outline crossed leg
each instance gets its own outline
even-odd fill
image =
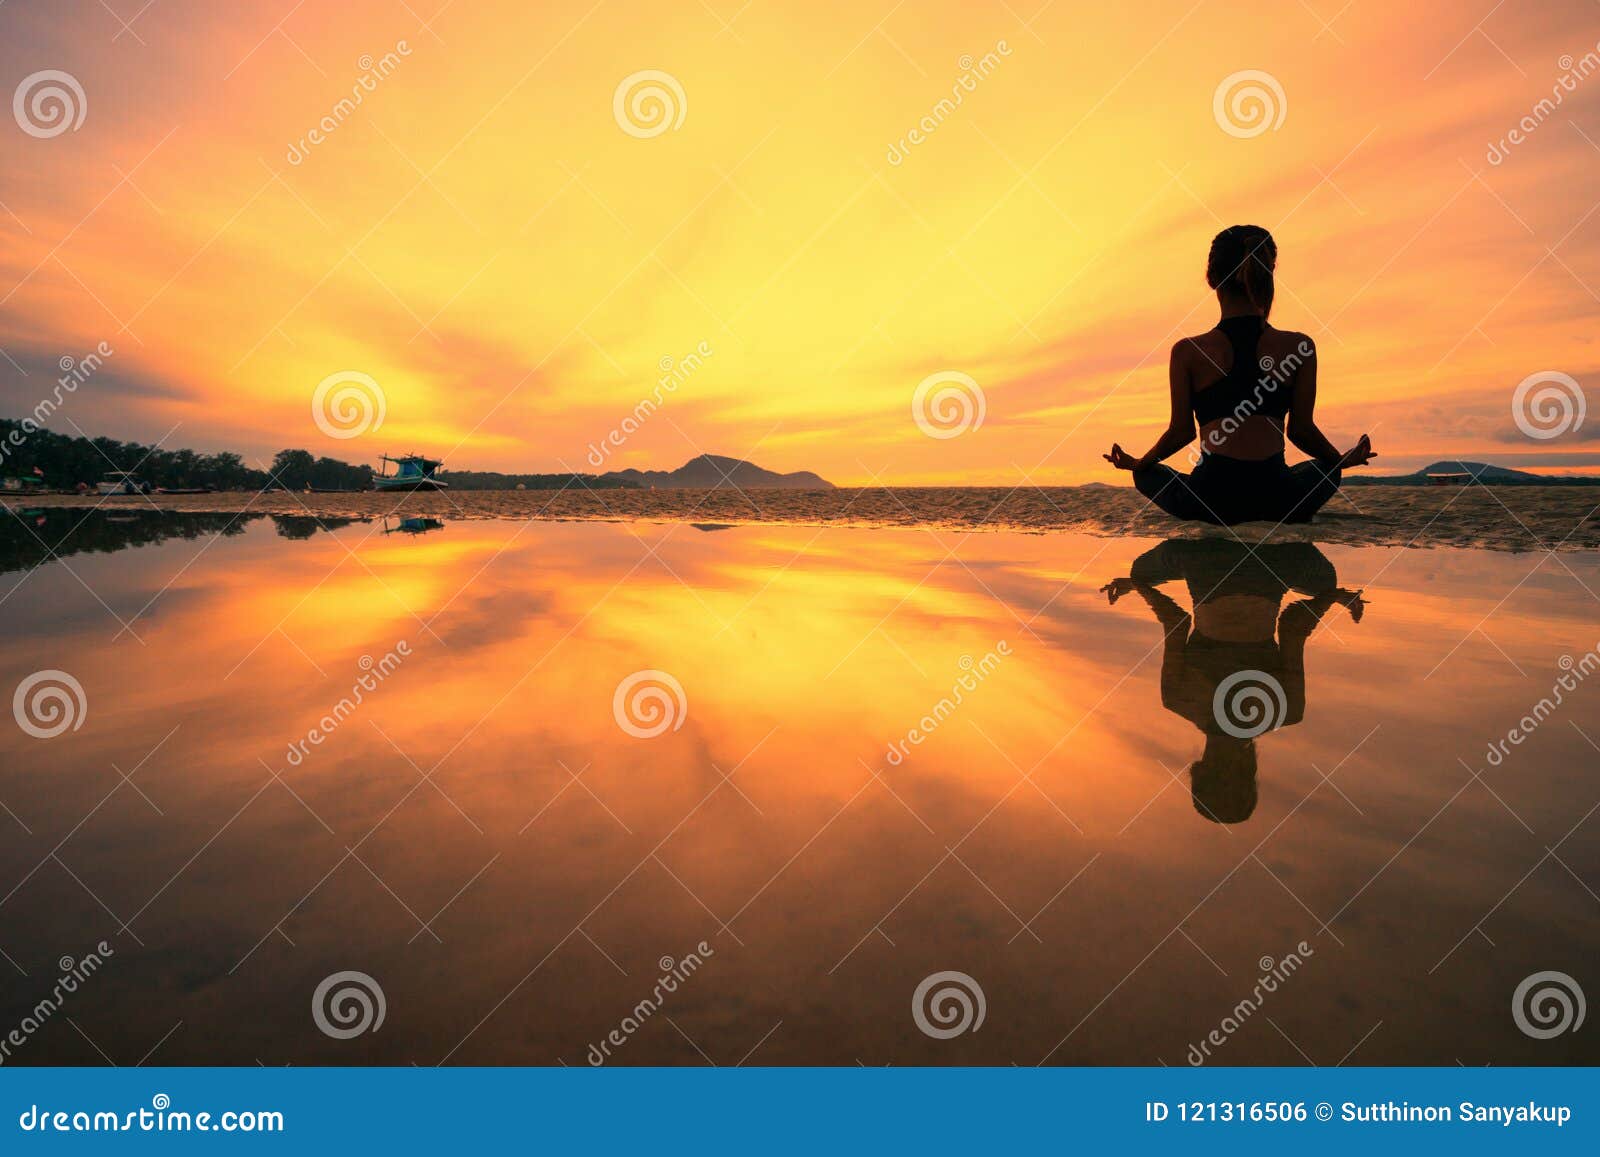
[[[1139,492],[1169,515],[1185,521],[1199,521],[1217,524],[1218,518],[1197,495],[1188,476],[1181,474],[1162,463],[1133,471],[1133,481]]]
[[[1309,522],[1318,510],[1327,503],[1338,490],[1343,479],[1340,467],[1326,468],[1314,460],[1308,460],[1288,469],[1288,483],[1284,491],[1283,521],[1290,523]]]

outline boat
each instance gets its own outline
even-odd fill
[[[155,493],[161,495],[202,495],[214,493],[215,487],[186,487],[184,488],[156,488]]]
[[[448,484],[438,479],[435,475],[444,462],[413,454],[398,457],[380,456],[380,462],[386,465],[393,464],[397,471],[393,474],[385,473],[383,465],[373,479],[374,489],[380,491],[434,491],[446,489]]]
[[[97,485],[98,492],[105,496],[130,495],[142,495],[150,493],[152,485],[129,472],[113,471],[106,473]]]
[[[444,528],[444,522],[437,518],[408,516],[396,520],[392,526],[388,517],[384,519],[383,533],[386,535],[398,533],[409,534],[421,534]]]

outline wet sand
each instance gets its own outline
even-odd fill
[[[226,513],[242,512],[340,517],[427,516],[451,519],[512,519],[690,522],[705,528],[750,523],[785,523],[806,525],[915,526],[953,530],[1076,531],[1102,535],[1222,537],[1413,547],[1457,546],[1511,551],[1592,549],[1600,546],[1600,487],[1349,487],[1310,525],[1273,527],[1263,522],[1230,529],[1174,523],[1129,487],[1091,485],[1073,487],[870,488],[823,491],[771,490],[648,490],[472,491],[433,493],[298,494],[289,492],[104,498],[59,496],[6,500],[11,507],[72,506]]]

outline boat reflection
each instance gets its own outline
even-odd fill
[[[1357,623],[1366,605],[1361,593],[1340,587],[1334,565],[1315,545],[1305,542],[1256,545],[1224,539],[1172,539],[1159,544],[1134,560],[1129,574],[1102,587],[1112,605],[1130,592],[1139,595],[1166,633],[1160,682],[1163,706],[1195,725],[1205,737],[1204,751],[1189,769],[1194,810],[1209,820],[1230,825],[1250,819],[1257,803],[1257,737],[1302,721],[1306,703],[1305,648],[1326,612],[1343,605]],[[1187,612],[1160,587],[1175,580],[1186,584],[1192,609]],[[1283,608],[1283,599],[1292,592],[1307,596]]]
[[[437,518],[420,516],[385,516],[382,532],[386,535],[398,533],[416,535],[443,529],[445,524],[443,520]]]

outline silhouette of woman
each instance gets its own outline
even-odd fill
[[[1304,646],[1323,615],[1336,604],[1347,606],[1353,621],[1359,622],[1365,605],[1360,592],[1338,587],[1335,567],[1312,543],[1272,543],[1255,547],[1224,539],[1173,539],[1159,544],[1134,561],[1129,577],[1114,580],[1102,588],[1113,605],[1126,593],[1138,592],[1166,632],[1161,681],[1162,705],[1195,725],[1205,736],[1204,752],[1190,768],[1193,804],[1199,814],[1218,823],[1237,823],[1249,818],[1257,804],[1255,736],[1302,720],[1305,708]],[[1194,611],[1186,613],[1158,585],[1178,578],[1186,582]],[[1310,596],[1279,611],[1284,596],[1291,590]]]
[[[1180,340],[1172,349],[1169,372],[1171,409],[1168,428],[1145,455],[1135,459],[1116,443],[1105,457],[1115,467],[1132,471],[1136,488],[1164,511],[1180,519],[1230,525],[1248,521],[1305,522],[1339,489],[1343,470],[1365,464],[1375,455],[1367,434],[1342,455],[1317,427],[1314,417],[1317,383],[1316,348],[1308,336],[1266,324],[1273,300],[1277,247],[1266,228],[1237,224],[1221,231],[1212,242],[1206,275],[1222,309],[1218,326],[1204,334]],[[1197,465],[1187,476],[1161,463],[1195,439],[1198,423],[1201,443]],[[1288,439],[1311,459],[1288,468],[1283,457],[1286,431]]]

